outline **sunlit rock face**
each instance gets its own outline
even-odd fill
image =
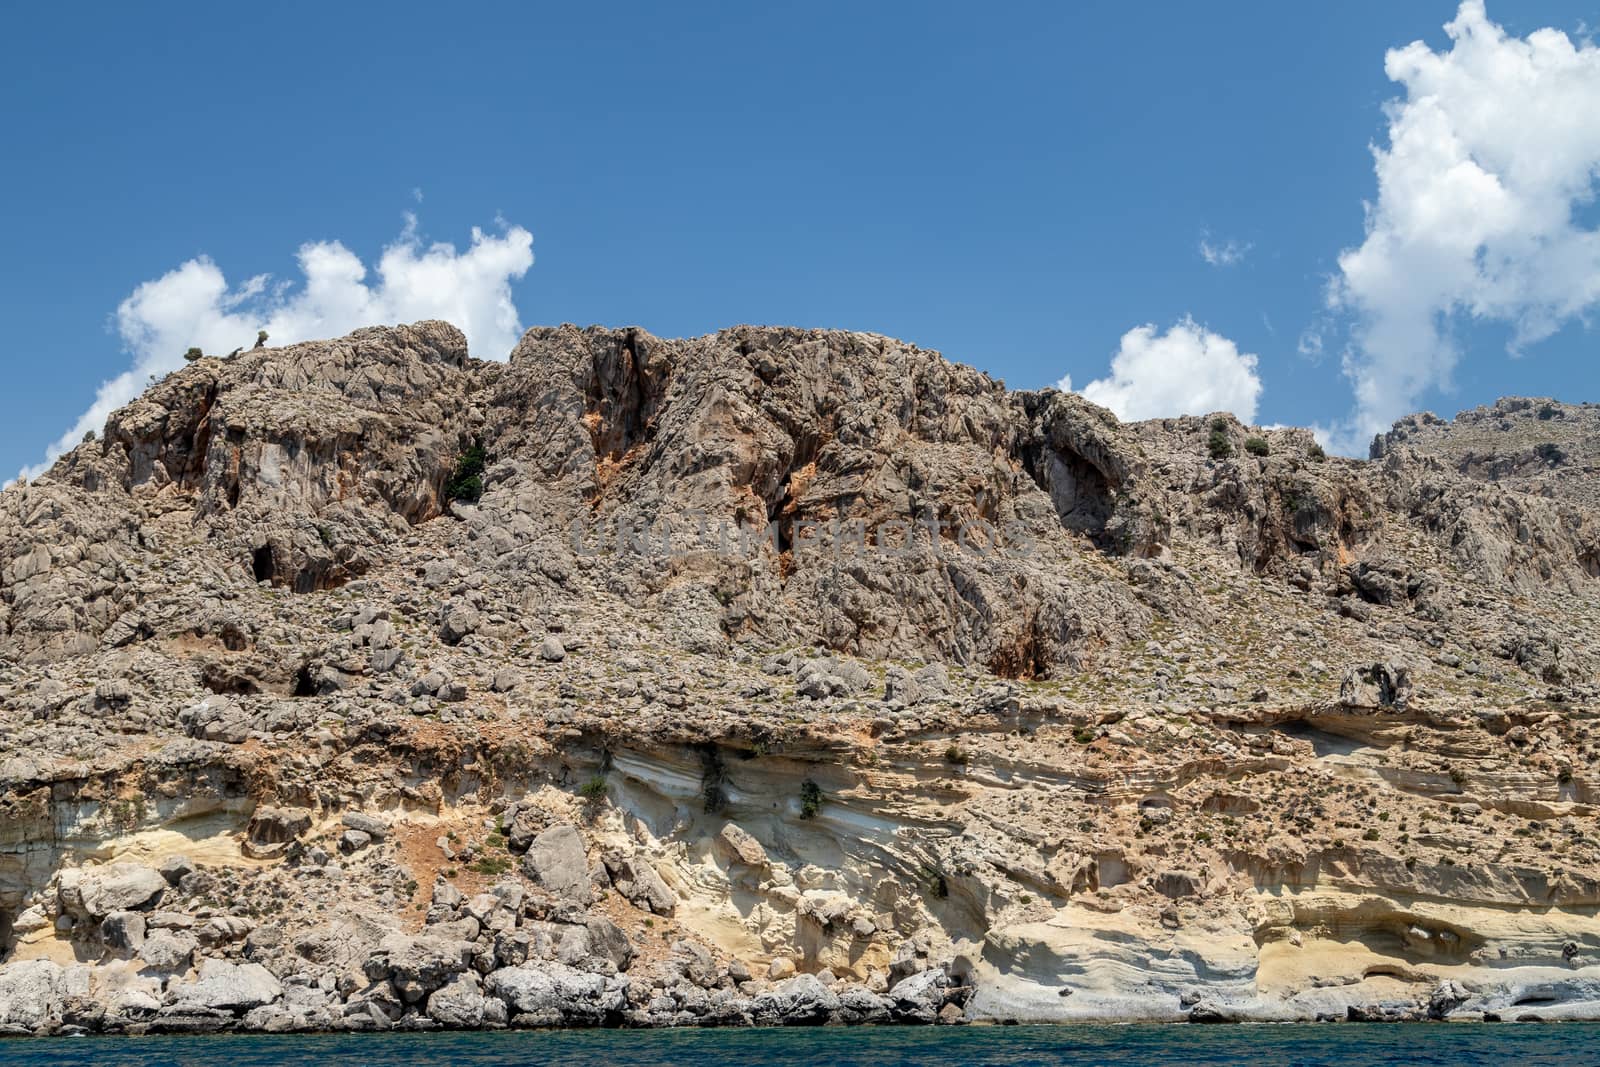
[[[194,363],[157,383],[38,481],[0,494],[0,1026],[6,1032],[920,1022],[977,1020],[1582,1017],[1600,1010],[1600,876],[1593,730],[1600,617],[1595,408],[1515,399],[1455,419],[1403,419],[1364,463],[1324,456],[1306,430],[1248,428],[1225,414],[1125,424],[1076,395],[1018,391],[924,349],[877,335],[754,326],[672,341],[635,329],[534,328],[503,363],[474,360],[454,327],[430,321]]]

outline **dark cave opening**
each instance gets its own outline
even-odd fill
[[[274,579],[276,569],[272,546],[268,544],[257,548],[252,555],[252,568],[255,579],[258,583],[264,581],[270,582]]]

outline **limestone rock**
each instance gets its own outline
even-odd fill
[[[724,825],[718,834],[717,843],[726,856],[732,861],[752,868],[765,869],[769,863],[766,851],[756,838],[733,822]]]
[[[534,882],[554,894],[586,904],[592,895],[586,852],[581,835],[573,825],[564,823],[550,827],[534,838],[522,860],[522,869]]]
[[[491,972],[485,982],[486,991],[503,1001],[514,1025],[534,1027],[601,1025],[620,1014],[626,1003],[621,987],[610,984],[603,976],[583,973],[561,963],[550,962],[501,969]]]
[[[178,1009],[197,1008],[229,1012],[240,1014],[276,1001],[283,995],[283,986],[266,968],[254,963],[235,963],[208,958],[200,964],[198,975],[193,981],[178,983],[169,987],[168,998],[169,1005]]]
[[[149,906],[157,900],[168,887],[166,879],[158,872],[142,865],[129,863],[114,863],[106,865],[65,872],[61,882],[62,903],[65,910],[97,921],[112,913]]]

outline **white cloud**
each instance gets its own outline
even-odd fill
[[[1247,423],[1253,421],[1262,389],[1255,354],[1241,354],[1233,341],[1200,326],[1187,316],[1163,334],[1153,325],[1140,326],[1124,334],[1107,377],[1091,382],[1080,391],[1085,398],[1108,409],[1126,421],[1230,411]],[[1064,391],[1072,391],[1070,375],[1057,384]]]
[[[1324,328],[1319,324],[1308,328],[1302,332],[1297,342],[1297,352],[1306,359],[1314,363],[1320,362],[1323,356],[1325,348]]]
[[[524,228],[502,224],[498,236],[473,228],[471,247],[460,253],[449,243],[423,244],[417,233],[417,219],[408,213],[401,237],[384,249],[376,264],[377,280],[369,282],[367,267],[338,241],[308,242],[297,253],[303,284],[276,283],[267,275],[257,275],[230,289],[222,270],[205,255],[191,260],[157,279],[141,283],[116,309],[116,327],[134,362],[128,371],[102,384],[91,407],[47,450],[47,461],[22,473],[31,480],[91,430],[99,432],[111,412],[135,398],[150,380],[182,367],[185,350],[195,345],[211,356],[253,345],[258,328],[267,330],[274,345],[339,336],[364,326],[443,318],[465,333],[471,353],[482,358],[506,359],[522,330],[510,287],[533,264],[532,235]]]
[[[1215,267],[1230,267],[1239,264],[1253,247],[1251,243],[1241,243],[1231,239],[1219,242],[1213,241],[1209,232],[1203,231],[1198,246],[1199,253],[1206,263]]]
[[[1594,201],[1600,157],[1600,50],[1547,27],[1516,39],[1488,19],[1482,0],[1462,0],[1456,18],[1445,27],[1452,47],[1436,53],[1420,41],[1386,54],[1386,73],[1405,89],[1405,97],[1387,105],[1388,147],[1374,146],[1379,199],[1367,205],[1366,240],[1343,254],[1329,296],[1331,307],[1352,314],[1352,344],[1343,365],[1356,393],[1356,409],[1333,435],[1340,451],[1353,451],[1412,409],[1429,388],[1448,388],[1461,352],[1450,334],[1461,315],[1511,326],[1513,355],[1554,333],[1600,301],[1600,233],[1577,224],[1574,210]]]

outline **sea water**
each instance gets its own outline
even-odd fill
[[[1241,1064],[1304,1067],[1367,1065],[1438,1065],[1442,1067],[1593,1067],[1600,1064],[1600,1024],[1446,1024],[1184,1025],[919,1028],[859,1028],[383,1034],[324,1036],[197,1036],[21,1039],[0,1040],[0,1067],[42,1067],[89,1064],[113,1067],[302,1067],[321,1063],[353,1067],[612,1067],[824,1065],[879,1067],[1070,1065],[1081,1067],[1194,1067]]]

